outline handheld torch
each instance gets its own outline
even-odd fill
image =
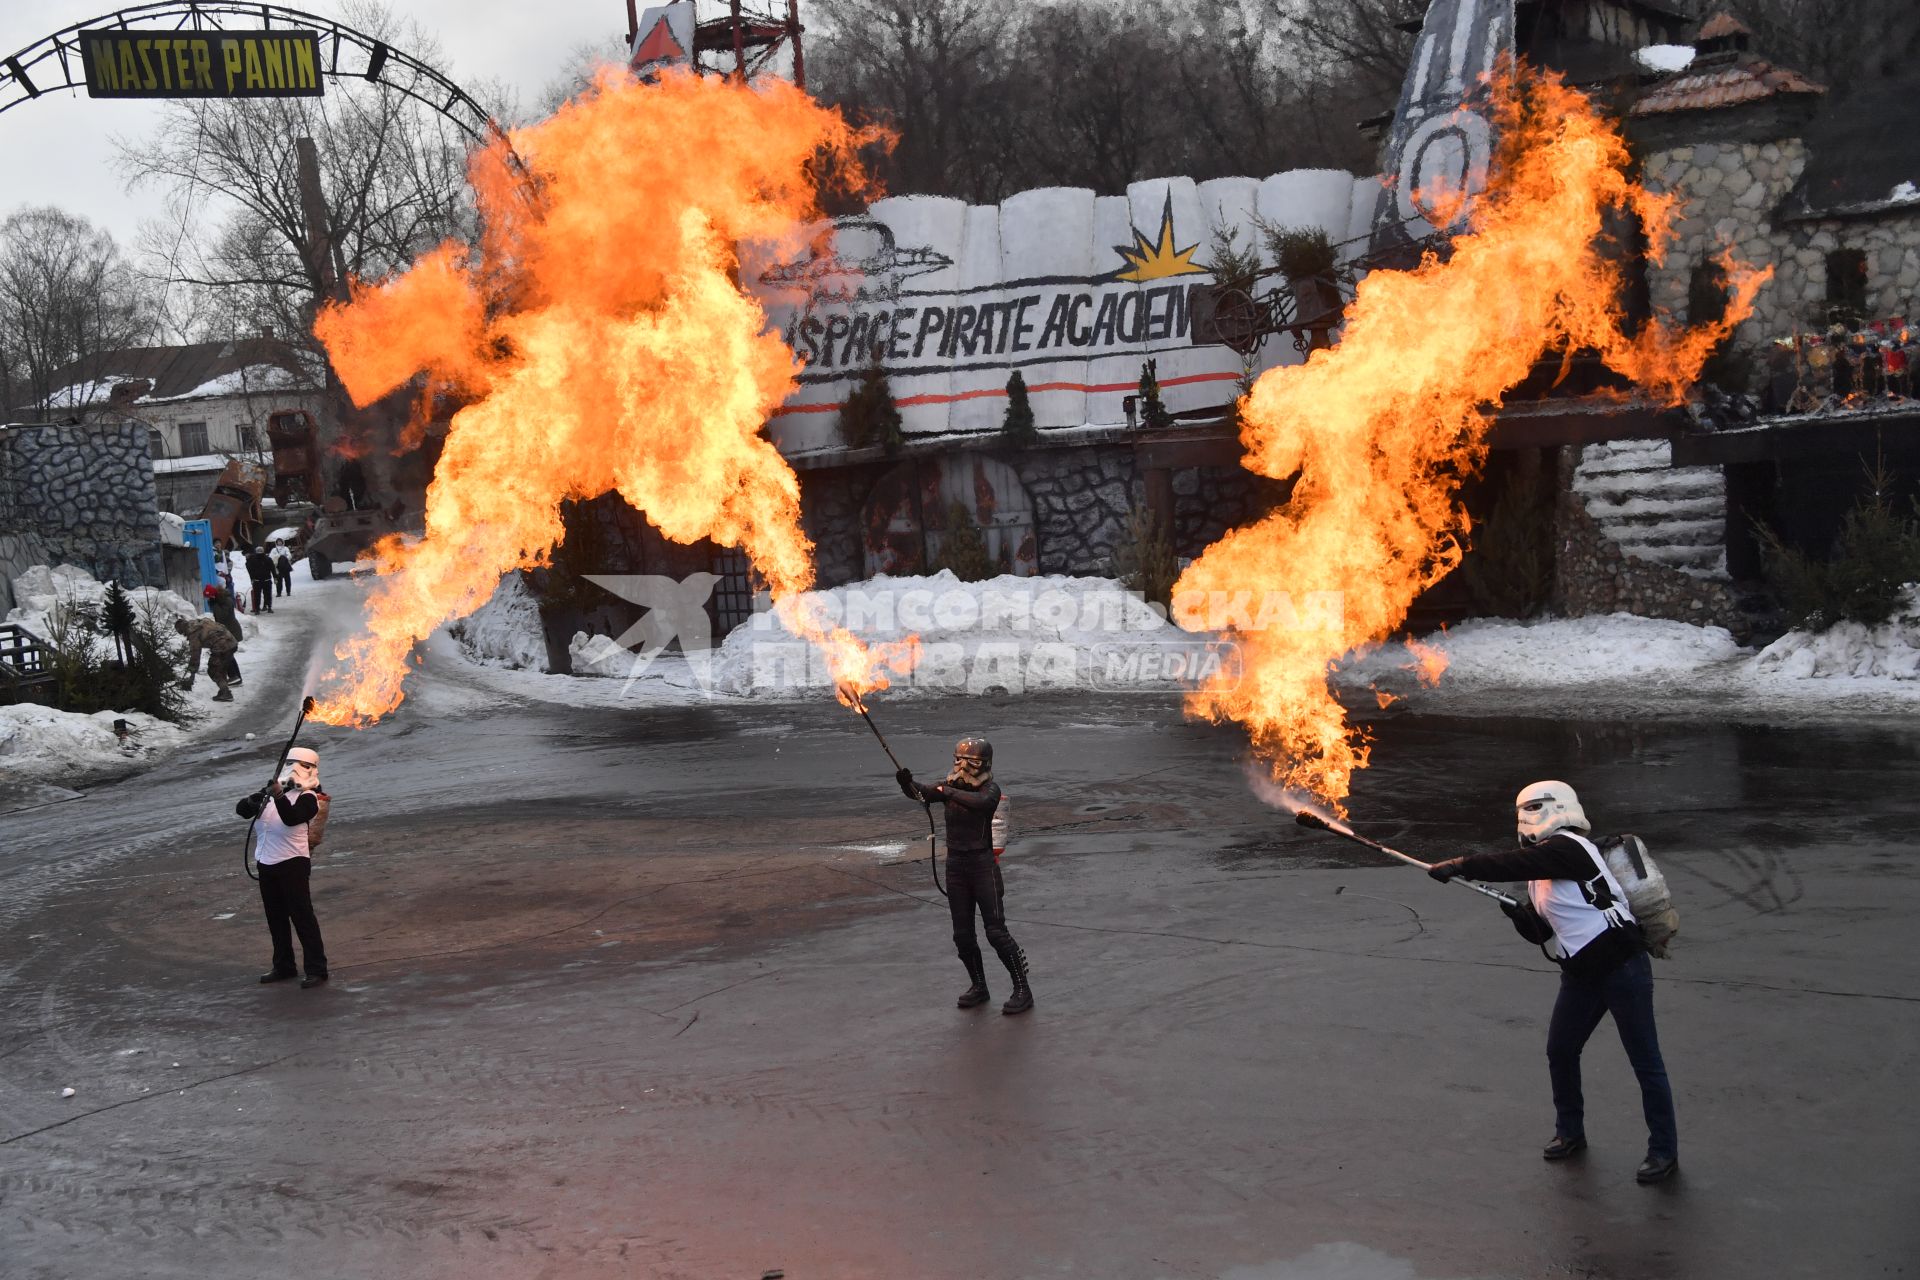
[[[1359,834],[1343,824],[1306,809],[1301,809],[1295,812],[1295,821],[1303,827],[1324,830],[1389,856],[1409,865],[1429,871],[1433,864],[1425,862]],[[1518,899],[1482,883],[1455,877],[1446,883],[1458,884],[1511,907],[1519,907]]]
[[[308,695],[303,697],[293,730],[280,752],[268,783],[268,789],[274,780],[279,778],[288,754],[294,746],[305,720],[315,705],[315,697]],[[249,823],[242,851],[243,869],[251,879],[258,879],[251,858],[259,815],[257,811]],[[266,787],[260,794],[264,799]]]
[[[839,691],[843,700],[855,710],[866,723],[897,772],[904,769],[875,723],[858,692],[848,686],[840,686]],[[944,897],[949,895],[939,879],[937,857],[937,827],[931,812],[931,803],[923,800],[923,808],[929,824],[928,849],[930,871],[936,887]]]

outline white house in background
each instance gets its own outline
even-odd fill
[[[256,338],[178,346],[134,348],[93,354],[62,369],[52,401],[54,412],[80,419],[113,416],[142,422],[151,434],[159,510],[197,517],[226,461],[235,457],[271,465],[268,416],[282,410],[305,409],[319,421],[325,372],[313,356],[275,338]]]

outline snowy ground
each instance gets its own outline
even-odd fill
[[[306,681],[313,657],[358,619],[357,587],[345,574],[319,584],[312,580],[304,560],[295,560],[291,593],[276,600],[272,613],[239,615],[244,638],[236,655],[244,679],[231,703],[213,702],[217,688],[203,669],[186,695],[188,722],[178,726],[136,713],[70,714],[31,704],[0,708],[0,781],[49,783],[79,780],[147,765],[189,744],[203,744],[237,736],[234,723],[257,709],[257,698],[283,696]],[[97,601],[104,588],[82,569],[37,567],[15,579],[16,607],[6,617],[45,638],[54,608],[66,601]],[[147,601],[167,618],[197,616],[198,608],[171,591],[132,592],[137,608]],[[244,604],[249,598],[251,582],[239,557],[233,563],[235,589]],[[125,742],[113,733],[114,720],[128,720],[132,732]]]
[[[1760,651],[1741,647],[1725,629],[1618,614],[1604,617],[1531,621],[1478,620],[1407,644],[1389,644],[1341,663],[1337,682],[1353,693],[1375,688],[1410,708],[1469,714],[1548,709],[1555,703],[1658,714],[1692,714],[1707,709],[1796,716],[1904,713],[1920,706],[1920,618],[1869,629],[1852,623],[1818,636],[1794,633]],[[944,575],[928,578],[880,578],[819,594],[832,616],[871,641],[917,634],[927,649],[915,673],[887,692],[887,698],[998,693],[1174,691],[1209,661],[1211,637],[1174,628],[1109,579],[1003,577],[971,585]],[[816,654],[765,614],[708,654],[640,656],[613,637],[576,635],[571,648],[575,674],[597,680],[548,675],[536,609],[515,579],[485,609],[439,638],[439,653],[472,661],[483,684],[519,696],[573,706],[678,705],[704,701],[791,701],[820,696],[830,685]],[[1417,648],[1437,652],[1447,664],[1435,686],[1420,680]],[[1312,612],[1303,608],[1292,620],[1312,626]]]
[[[1471,622],[1415,643],[1386,645],[1343,662],[1336,679],[1354,697],[1384,693],[1398,709],[1470,715],[1583,711],[1666,717],[1705,714],[1803,719],[1910,713],[1920,706],[1920,619],[1869,628],[1850,623],[1821,635],[1791,634],[1759,652],[1740,647],[1724,629],[1622,615],[1598,618]],[[1177,629],[1109,579],[1000,577],[971,585],[944,574],[925,578],[880,578],[816,594],[825,616],[873,642],[918,636],[924,649],[917,667],[885,693],[885,699],[1050,694],[1173,693],[1224,658],[1210,634]],[[830,696],[831,680],[817,651],[765,613],[706,652],[639,654],[640,638],[576,635],[571,649],[576,677],[548,674],[537,608],[516,576],[477,614],[435,634],[428,660],[461,668],[470,692],[578,707],[643,707],[806,702]],[[243,614],[242,684],[233,703],[213,703],[215,687],[203,673],[188,694],[191,723],[176,727],[141,715],[72,715],[32,706],[0,708],[0,780],[44,783],[128,770],[187,745],[240,736],[233,726],[263,698],[286,700],[312,682],[317,659],[358,621],[360,584],[345,576],[315,584],[300,560],[292,592],[267,615]],[[44,635],[55,599],[94,598],[101,588],[80,570],[34,570],[15,582],[19,606],[9,617]],[[1439,653],[1447,667],[1436,685],[1419,679],[1419,648]],[[162,613],[190,614],[192,606],[169,592],[146,595]],[[1282,620],[1311,627],[1316,615],[1304,607]],[[244,601],[251,585],[237,560],[234,585]],[[129,740],[113,734],[116,718],[132,723]],[[461,696],[448,685],[441,701]]]

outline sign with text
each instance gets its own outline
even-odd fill
[[[287,30],[233,31],[163,31],[114,30],[79,33],[88,95],[97,98],[244,98],[321,96],[319,36],[316,32]]]
[[[1223,243],[1267,257],[1262,226],[1317,229],[1335,245],[1352,244],[1357,205],[1370,205],[1375,183],[1335,169],[1196,181],[1180,177],[1136,181],[1124,195],[1102,196],[1079,188],[1043,188],[985,207],[929,196],[892,197],[817,227],[804,243],[749,250],[741,270],[798,362],[795,391],[774,417],[772,436],[790,454],[834,449],[840,406],[876,365],[885,373],[909,436],[991,434],[1003,426],[1011,374],[1020,373],[1040,429],[1123,425],[1146,364],[1153,361],[1164,404],[1175,412],[1229,405],[1248,374],[1301,358],[1285,341],[1269,342],[1250,363],[1202,335],[1195,320],[1214,282],[1212,263]]]

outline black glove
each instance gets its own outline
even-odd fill
[[[257,817],[263,810],[264,805],[263,798],[264,793],[257,792],[242,798],[236,805],[235,810],[237,816],[250,820]]]
[[[895,778],[903,793],[909,798],[917,800],[920,798],[914,789],[912,773],[909,769],[903,767],[897,770]]]
[[[1462,874],[1464,870],[1465,859],[1457,857],[1433,864],[1428,871],[1429,876],[1440,882],[1445,883]]]

